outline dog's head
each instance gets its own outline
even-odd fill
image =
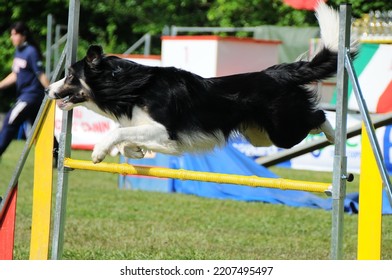
[[[102,47],[97,45],[91,45],[88,50],[85,58],[77,62],[69,67],[67,76],[64,78],[50,85],[46,91],[49,98],[56,99],[56,102],[60,109],[65,110],[69,110],[86,102],[92,101],[92,91],[90,87],[86,82],[85,74],[86,68],[90,69],[96,67],[100,62],[104,56]]]

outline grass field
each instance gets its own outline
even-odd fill
[[[117,186],[117,175],[80,170],[71,172],[69,182],[66,227],[63,259],[183,259],[187,260],[196,259],[329,259],[330,249],[331,212],[326,211],[267,204],[209,199],[189,195],[120,190]],[[28,259],[30,238],[33,176],[33,150],[20,177],[17,210],[17,224],[15,240],[15,259]],[[14,141],[2,158],[0,165],[0,195],[4,194],[18,159],[23,148],[24,142]],[[355,259],[357,247],[357,215],[346,215],[344,233],[344,259]],[[275,168],[271,170],[284,178],[330,182],[332,177],[331,173],[302,171]],[[392,259],[392,216],[383,216],[383,227],[382,259]],[[90,159],[90,152],[82,151],[74,151],[72,157],[82,159]],[[356,191],[358,187],[358,175],[354,182],[350,183],[348,191]]]

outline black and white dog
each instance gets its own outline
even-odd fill
[[[113,56],[105,56],[101,47],[96,45],[89,48],[85,58],[70,66],[67,77],[49,86],[47,91],[50,98],[57,99],[57,105],[64,110],[69,110],[78,105],[82,105],[119,123],[120,127],[115,130],[95,146],[92,156],[93,163],[101,162],[113,147],[117,147],[123,155],[133,158],[143,158],[145,150],[177,155],[186,152],[203,152],[224,144],[233,132],[241,132],[254,146],[268,146],[273,144],[283,148],[289,148],[299,143],[310,133],[318,133],[322,131],[330,142],[334,142],[334,132],[323,111],[319,108],[317,95],[312,86],[315,82],[331,77],[337,72],[338,30],[338,14],[321,1],[316,11],[324,46],[320,50],[310,61],[299,61],[292,63],[276,65],[262,71],[212,78],[203,78],[192,73],[172,67],[148,67]],[[354,40],[351,47],[354,54],[357,50]]]

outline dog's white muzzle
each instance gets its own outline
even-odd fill
[[[46,90],[46,93],[50,99],[60,99],[60,97],[58,95],[59,90],[64,84],[65,78],[62,79],[50,85],[49,86]]]

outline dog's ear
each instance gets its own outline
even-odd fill
[[[99,45],[91,45],[87,51],[86,58],[87,63],[91,66],[95,66],[99,64],[103,56],[103,48]]]

